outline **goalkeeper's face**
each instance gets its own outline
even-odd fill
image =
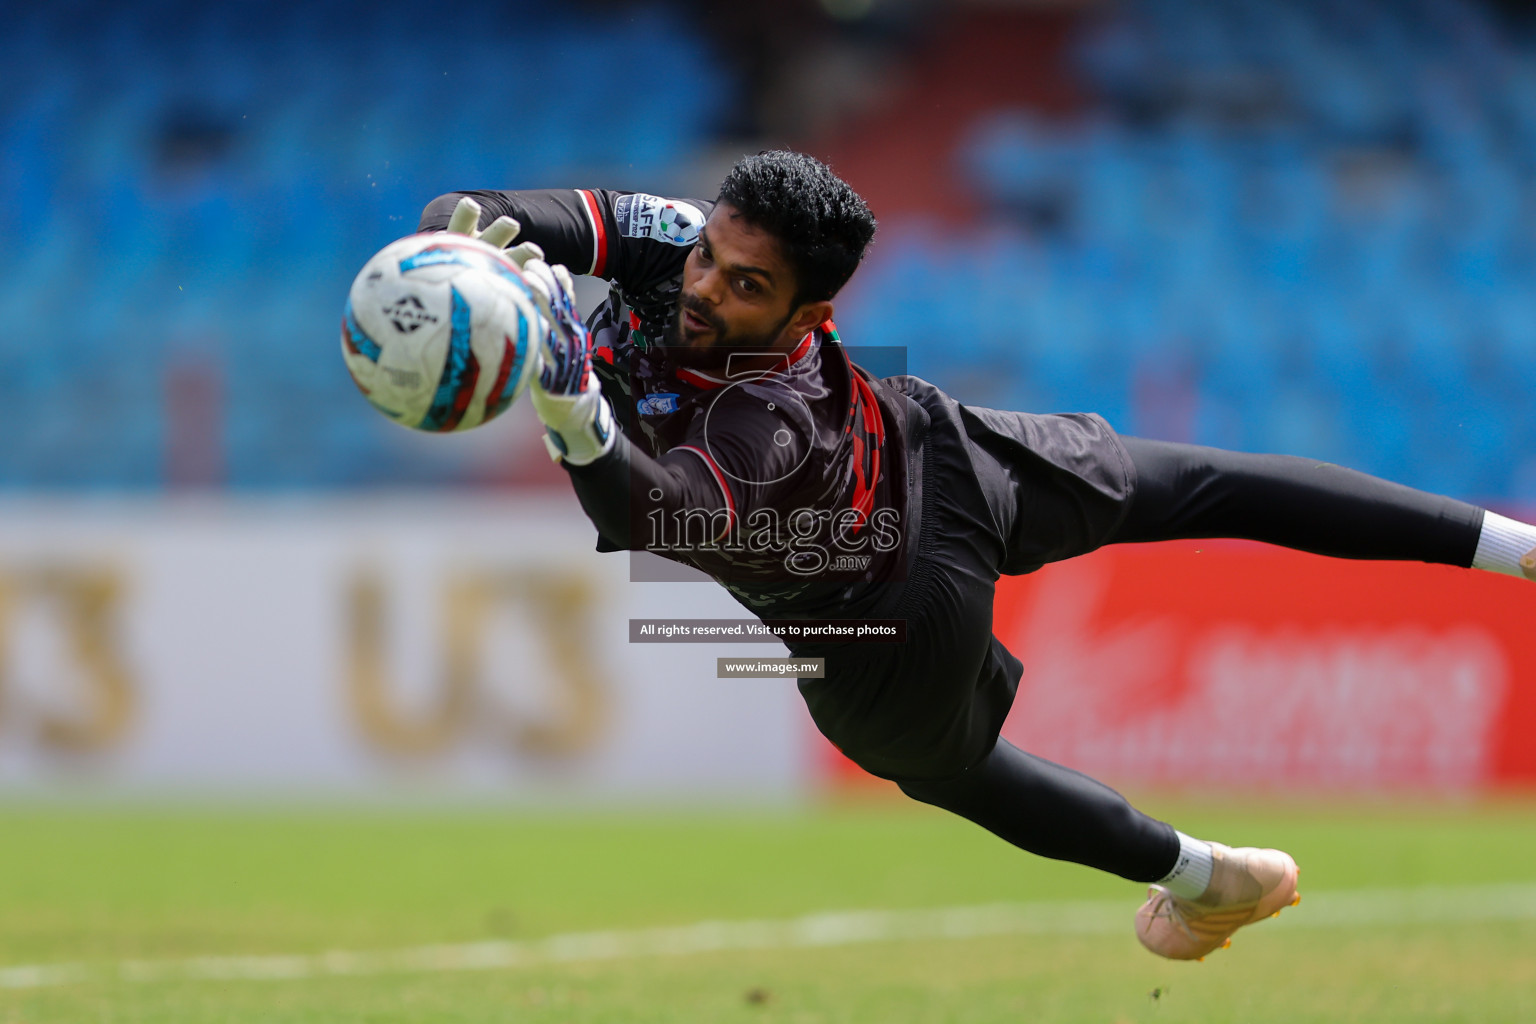
[[[713,210],[686,261],[677,316],[674,356],[682,363],[700,368],[726,368],[732,354],[789,352],[812,328],[831,317],[833,305],[828,301],[798,303],[796,277],[775,236],[747,222],[731,205],[722,202]],[[761,361],[767,366],[775,357],[770,356]]]

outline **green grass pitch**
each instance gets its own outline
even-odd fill
[[[64,964],[83,973],[55,984],[0,986],[0,1024],[179,1022],[636,1022],[720,1024],[1087,1022],[1536,1021],[1536,920],[1524,914],[1417,925],[1401,915],[1322,928],[1301,926],[1311,906],[1322,915],[1330,893],[1372,888],[1536,883],[1536,803],[1526,800],[1471,804],[1150,801],[1144,805],[1192,832],[1235,844],[1282,845],[1302,863],[1304,902],[1280,919],[1240,931],[1232,947],[1200,964],[1163,963],[1138,947],[1130,926],[1141,888],[1094,872],[1025,856],[965,822],[917,805],[880,802],[796,812],[615,812],[259,810],[245,811],[0,809],[0,979],[26,979],[6,968]],[[811,948],[761,948],[571,960],[477,970],[404,969],[364,975],[136,979],[122,974],[124,962],[186,964],[191,957],[288,956],[411,948],[436,943],[529,942],[560,933],[798,916],[817,911],[920,908],[1067,900],[1122,901],[1124,927],[1107,932],[910,938]]]

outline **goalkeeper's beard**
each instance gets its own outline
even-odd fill
[[[677,364],[701,370],[728,370],[731,355],[746,352],[761,354],[770,351],[793,315],[793,310],[770,331],[760,335],[729,332],[724,320],[712,314],[704,303],[684,293],[680,296],[669,338],[672,345],[669,354]],[[685,309],[709,325],[711,340],[703,344],[690,342],[683,331]]]

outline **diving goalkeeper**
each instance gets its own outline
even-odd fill
[[[1536,527],[1333,465],[1287,456],[1245,454],[1119,435],[1096,414],[1043,415],[966,406],[916,376],[876,378],[851,361],[833,325],[833,301],[867,252],[877,224],[863,200],[824,165],[805,155],[777,150],[741,159],[712,201],[599,190],[477,191],[440,196],[427,206],[419,228],[475,234],[512,249],[554,324],[530,393],[552,454],[563,465],[605,551],[646,550],[697,567],[723,584],[753,615],[779,619],[857,618],[906,620],[904,644],[787,643],[795,657],[824,657],[825,678],[798,682],[817,727],[854,762],[919,800],[959,814],[1025,850],[1153,884],[1135,922],[1141,943],[1165,958],[1194,959],[1228,943],[1232,933],[1297,901],[1297,865],[1285,852],[1204,842],[1142,813],[1105,784],[1019,749],[998,736],[1020,680],[1022,665],[991,633],[995,581],[1114,543],[1221,537],[1244,538],[1343,558],[1417,560],[1536,577]],[[584,325],[576,315],[564,268],[610,281],[610,297]]]

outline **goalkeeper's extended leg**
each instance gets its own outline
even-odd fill
[[[1327,463],[1290,456],[1243,453],[1192,445],[1124,437],[1138,479],[1131,506],[1112,543],[1222,537],[1250,539],[1333,557],[1427,562],[1483,569],[1536,581],[1536,528],[1457,500],[1421,491]],[[1152,889],[1137,918],[1137,934],[1152,951],[1175,958],[1196,958],[1226,943],[1232,930],[1275,913],[1296,899],[1296,863],[1278,850],[1236,850],[1209,843],[1196,873],[1211,880],[1201,895],[1177,880],[1177,871]]]
[[[1140,812],[1113,789],[1081,773],[1025,752],[1001,738],[984,760],[957,776],[941,780],[899,780],[905,794],[969,819],[1016,846],[1039,855],[1095,867],[1135,881],[1154,883],[1136,921],[1138,938],[1150,951],[1173,959],[1198,959],[1227,944],[1237,928],[1266,918],[1299,901],[1296,864],[1290,856],[1278,850],[1227,847],[1198,840]]]
[[[983,761],[954,777],[941,780],[896,780],[906,795],[955,813],[985,828],[1019,848],[1038,855],[1086,865],[1138,882],[1156,882],[1167,876],[1179,859],[1180,839],[1173,827],[1139,812],[1118,792],[1085,774],[1024,751],[1002,738]]]
[[[1454,499],[1427,493],[1328,463],[1291,456],[1244,453],[1186,444],[1122,437],[1136,470],[1137,484],[1131,506],[1113,543],[1220,537],[1252,539],[1309,552],[1343,558],[1418,561],[1479,568],[1536,580],[1536,528]]]
[[[1252,454],[1130,437],[1123,438],[1138,478],[1131,506],[1112,542],[1224,537],[1245,538],[1336,557],[1418,561],[1484,568],[1536,579],[1536,529],[1459,501],[1423,492],[1331,464],[1289,456]],[[906,794],[961,815],[1030,852],[1100,868],[1134,880],[1155,883],[1137,918],[1137,936],[1154,953],[1180,959],[1198,958],[1225,944],[1236,929],[1267,917],[1298,900],[1296,862],[1280,851],[1228,847],[1196,840],[1138,812],[1109,787],[1000,741],[986,759],[961,775],[940,781],[901,781]]]

